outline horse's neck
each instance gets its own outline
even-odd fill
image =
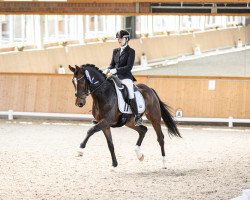
[[[93,99],[93,101],[95,101],[96,103],[100,102],[98,103],[104,102],[102,103],[108,102],[111,100],[109,99],[115,95],[115,89],[110,81],[107,80],[106,82],[104,79],[105,82],[101,87],[91,94]]]

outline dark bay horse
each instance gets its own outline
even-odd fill
[[[117,96],[113,82],[107,78],[98,68],[90,64],[73,67],[69,66],[69,69],[74,73],[72,81],[74,85],[76,98],[75,105],[82,108],[86,102],[86,97],[91,94],[93,101],[92,113],[95,119],[98,123],[88,130],[86,137],[80,145],[80,149],[78,152],[77,156],[83,156],[83,150],[86,146],[86,144],[91,136],[98,131],[103,131],[106,138],[111,155],[113,168],[118,166],[117,161],[112,140],[111,132],[110,128],[116,124],[121,114],[118,108]],[[143,96],[146,108],[144,113],[149,121],[150,121],[157,135],[157,139],[161,148],[161,152],[163,157],[163,166],[165,169],[166,158],[165,160],[164,137],[161,127],[161,117],[167,127],[169,135],[172,136],[181,137],[175,122],[168,109],[168,106],[162,102],[155,91],[144,84],[136,84]],[[137,126],[134,125],[134,118],[132,114],[130,114],[125,125],[130,128],[133,129],[139,133],[139,137],[137,141],[135,151],[138,159],[142,161],[144,157],[140,150],[140,147],[147,131],[147,127],[143,125]]]

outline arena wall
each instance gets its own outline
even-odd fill
[[[250,108],[249,104],[250,100],[250,78],[226,77],[197,77],[163,76],[136,76],[139,83],[144,83],[153,88],[157,91],[161,99],[168,104],[172,108],[174,113],[181,108],[184,117],[209,117],[213,118],[220,117],[250,118]],[[72,113],[91,114],[92,98],[88,97],[86,106],[80,109],[75,106],[74,88],[71,82],[72,75],[38,74],[0,73],[0,110],[5,111],[10,110],[28,112]],[[215,80],[215,90],[208,90],[209,80]]]

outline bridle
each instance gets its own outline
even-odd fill
[[[76,93],[75,94],[76,97],[82,99],[86,98],[88,95],[93,93],[99,89],[107,80],[106,78],[99,86],[98,86],[91,91],[89,90],[91,89],[87,89],[87,93],[85,90],[81,96],[78,96],[77,94],[77,90],[76,85],[78,81],[86,77],[84,76],[86,75],[82,75],[81,77],[77,79],[78,78],[73,77],[72,82],[75,88]]]

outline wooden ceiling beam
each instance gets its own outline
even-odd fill
[[[204,0],[181,0],[183,1],[177,0],[93,0],[95,1],[87,0],[67,0],[67,2],[74,2],[91,3],[144,3],[142,2],[149,3],[165,3],[177,2],[179,3],[184,2],[188,2],[197,3],[195,2],[204,3],[249,3],[249,0]]]
[[[19,1],[14,2],[10,1],[0,1],[0,14],[14,14],[12,13],[19,14],[87,14],[106,15],[104,14],[112,15],[110,14],[117,15],[133,15],[146,13],[150,13],[150,3],[103,3],[69,2],[52,2],[30,1],[23,2]]]
[[[124,15],[128,16],[139,15],[155,15],[159,14],[164,15],[172,14],[170,15],[178,14],[182,14],[195,15],[199,14],[206,15],[211,15],[209,8],[207,9],[206,13],[202,13],[202,9],[206,8],[198,8],[201,10],[196,12],[195,9],[191,10],[191,8],[177,7],[176,10],[170,10],[173,8],[166,8],[163,12],[161,8],[156,8],[155,11],[151,5],[155,0],[150,0],[150,2],[131,2],[134,1],[140,1],[138,0],[129,0],[123,3],[121,1],[113,3],[110,2],[108,3],[101,2],[103,0],[98,0],[99,2],[92,3],[78,2],[82,0],[70,0],[67,2],[58,2],[26,1],[0,1],[0,14],[52,14],[50,15],[59,14],[71,14],[94,15]],[[246,10],[242,13],[236,9],[234,13],[228,15],[250,15],[250,8],[243,8]],[[161,3],[174,3],[176,0],[171,0],[171,2],[167,1],[161,1]],[[192,0],[191,3],[196,3],[201,2],[198,0]],[[217,0],[216,3],[221,3],[226,2],[223,0]],[[234,1],[234,3],[242,3],[244,0],[237,0],[239,1]],[[205,3],[213,3],[213,0],[211,0]],[[221,13],[217,15],[226,15],[228,13],[221,14]],[[216,15],[218,13],[212,13]],[[190,2],[189,0],[185,2]],[[114,1],[110,0],[108,1]],[[159,1],[156,2],[159,3]]]

